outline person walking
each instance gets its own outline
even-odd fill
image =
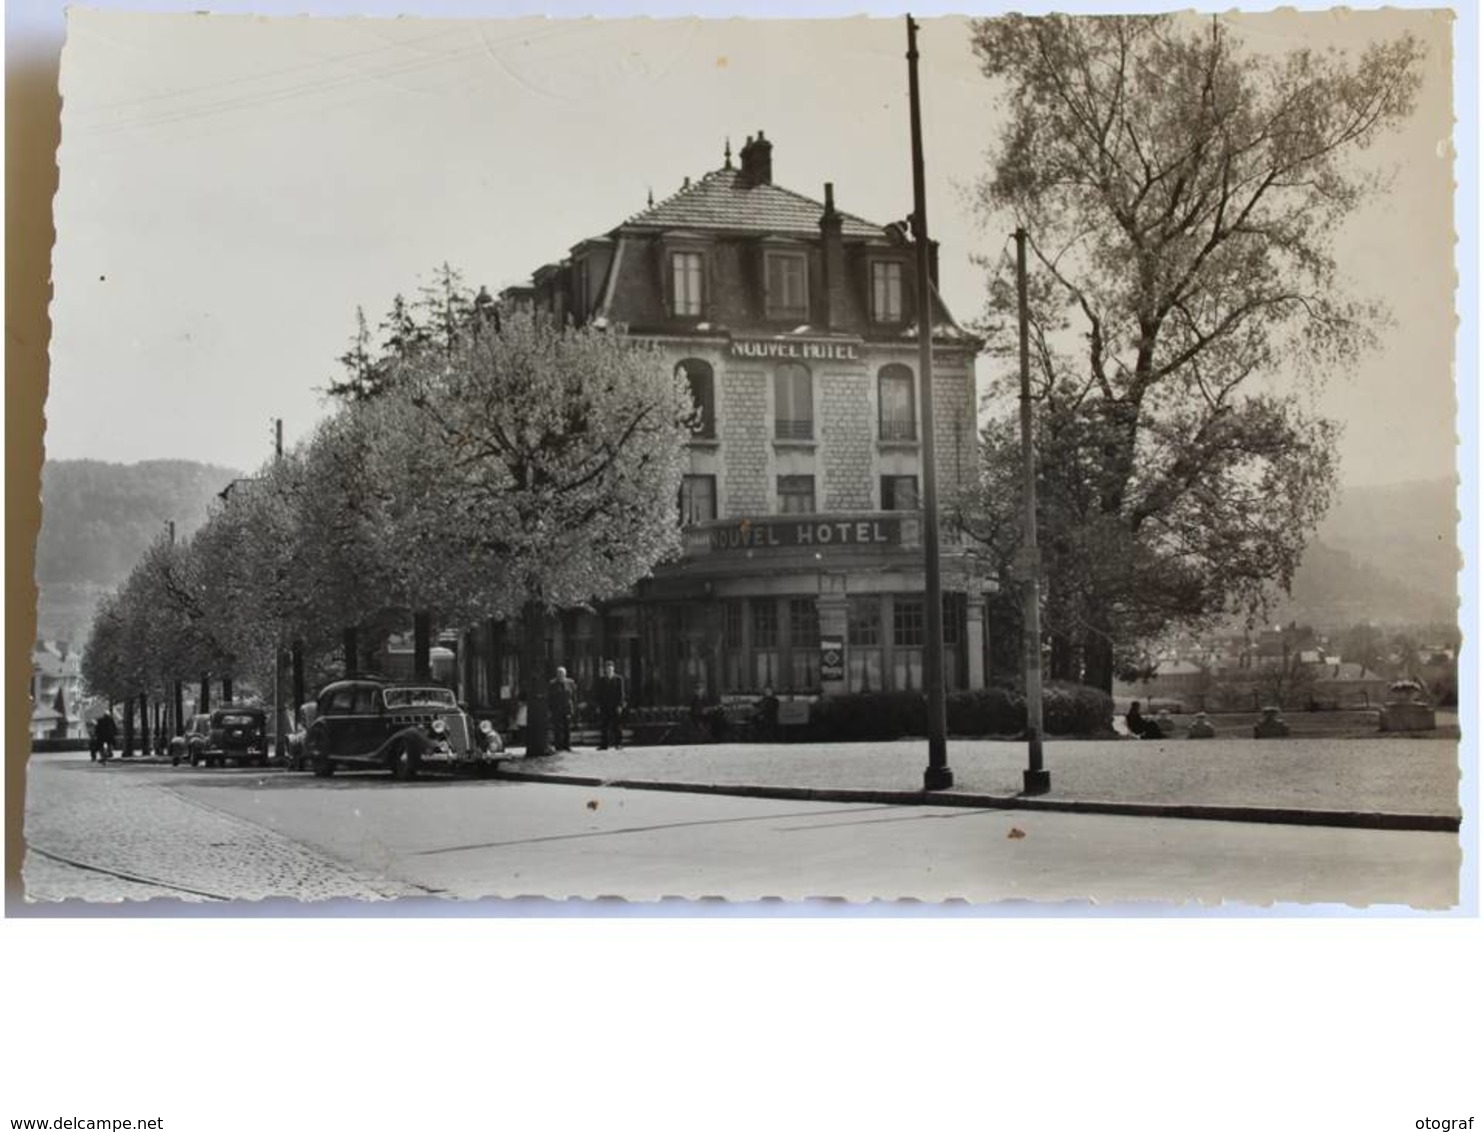
[[[613,660],[604,660],[603,672],[596,681],[594,698],[600,712],[600,751],[611,746],[619,749],[622,745],[620,720],[625,706],[625,688],[623,678],[617,674]]]
[[[113,756],[113,748],[117,740],[117,724],[111,712],[107,712],[99,717],[95,725],[95,734],[98,746],[100,760],[106,761]]]
[[[548,699],[553,737],[553,746],[557,752],[571,752],[571,728],[576,699],[575,682],[568,677],[565,667],[558,666],[548,686]]]

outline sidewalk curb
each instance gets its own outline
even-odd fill
[[[809,801],[891,805],[909,805],[1079,813],[1215,821],[1302,825],[1398,831],[1459,832],[1462,819],[1451,815],[1328,810],[1251,806],[1124,802],[960,793],[693,783],[554,774],[500,768],[491,776],[496,779],[565,785]]]

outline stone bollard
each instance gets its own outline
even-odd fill
[[[1264,707],[1262,711],[1262,718],[1253,725],[1253,734],[1255,739],[1286,737],[1289,735],[1289,727],[1279,713],[1280,709],[1276,707]]]

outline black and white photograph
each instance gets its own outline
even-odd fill
[[[954,1127],[991,1058],[1019,1083],[1006,1126],[1280,1127],[1471,1128],[1463,1040],[1413,1034],[1451,1000],[1459,919],[1477,920],[1477,104],[1477,14],[1430,6],[1201,10],[1156,4],[799,11],[339,5],[198,11],[165,2],[68,8],[49,82],[56,105],[44,326],[8,320],[8,395],[39,366],[32,528],[7,518],[8,547],[31,540],[29,695],[7,697],[8,917],[34,938],[7,964],[38,1075],[16,1094],[52,1127],[629,1126],[687,1127],[679,1108],[637,1101],[638,1082],[679,1090],[706,1126]],[[49,1064],[90,1024],[111,1037],[69,1110]],[[493,1070],[528,1109],[464,1109],[469,1088]],[[277,1083],[234,1107],[219,1090],[266,1065]],[[1363,1044],[1391,1008],[1406,1013],[1407,1043]],[[1184,1089],[1149,1113],[1128,1071]],[[1264,1054],[1243,1054],[1252,1017],[1272,1019]],[[923,1003],[946,1028],[905,1041]],[[11,411],[8,510],[20,457]],[[352,1078],[390,1059],[384,1089]]]
[[[1461,866],[1450,16],[1445,11],[749,21],[306,19],[73,10],[61,65],[62,115],[24,877],[30,901],[480,898],[1066,900],[1457,906]]]

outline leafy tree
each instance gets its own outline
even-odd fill
[[[562,325],[541,313],[500,308],[488,299],[453,296],[439,309],[424,348],[388,358],[392,375],[381,396],[356,408],[365,429],[372,482],[384,487],[376,519],[397,549],[394,582],[415,608],[435,608],[442,616],[519,615],[523,628],[522,665],[527,688],[531,749],[541,750],[545,742],[544,635],[549,612],[623,593],[678,546],[677,497],[692,405],[687,387],[655,351],[610,332]]]
[[[1110,689],[1119,650],[1175,622],[1193,623],[1223,612],[1262,609],[1271,583],[1287,588],[1308,535],[1327,508],[1334,488],[1334,425],[1307,412],[1297,392],[1277,392],[1277,383],[1299,375],[1315,385],[1368,347],[1379,310],[1345,295],[1331,247],[1336,228],[1379,183],[1352,167],[1349,158],[1411,112],[1422,49],[1410,36],[1370,47],[1358,60],[1301,49],[1272,57],[1249,54],[1220,20],[1163,15],[1130,17],[1003,17],[975,22],[972,41],[987,76],[1003,84],[1010,113],[995,165],[979,186],[978,203],[986,218],[1007,218],[1028,230],[1034,270],[1030,298],[1048,625],[1053,636],[1053,671]],[[970,525],[998,564],[1008,563],[1018,541],[1015,414],[1002,408],[984,431],[985,489]],[[1002,357],[1017,353],[1015,287],[999,278],[991,284],[986,333]]]

